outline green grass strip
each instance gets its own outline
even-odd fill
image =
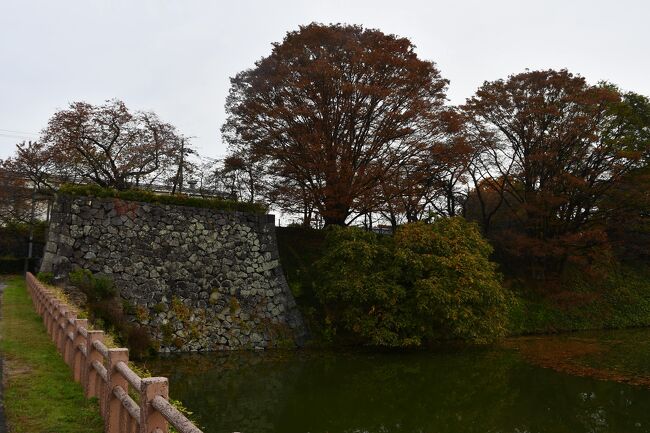
[[[16,276],[4,279],[6,285],[1,303],[0,334],[0,350],[5,366],[5,382],[4,403],[7,420],[11,432],[40,433],[99,433],[103,431],[103,422],[100,416],[97,400],[85,398],[80,384],[74,382],[71,371],[58,353],[46,332],[41,319],[36,313],[25,287],[25,279]]]

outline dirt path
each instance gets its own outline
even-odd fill
[[[2,358],[0,355],[0,433],[7,433],[6,424],[4,409],[4,375],[3,377],[4,363]],[[2,296],[4,289],[7,286],[0,280],[0,303],[2,300]],[[2,318],[0,315],[0,321]]]

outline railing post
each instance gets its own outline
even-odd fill
[[[120,413],[122,409],[122,402],[113,394],[113,390],[116,386],[120,386],[124,391],[128,393],[128,381],[116,368],[117,364],[121,362],[128,364],[128,349],[124,348],[108,349],[108,358],[106,367],[107,371],[108,385],[105,390],[105,397],[104,401],[105,407],[104,415],[105,427],[104,429],[105,433],[119,433],[120,425]]]
[[[73,377],[76,382],[81,382],[82,378],[82,373],[84,362],[82,353],[79,347],[80,344],[85,344],[85,337],[80,333],[79,329],[83,327],[83,328],[87,329],[88,325],[88,319],[75,319],[75,323],[73,332],[74,338],[72,342],[71,361],[71,365],[73,372]]]
[[[35,309],[38,315],[41,315],[42,311],[43,297],[43,293],[41,289],[37,289],[39,290],[35,290],[33,294],[34,298],[35,305]]]
[[[53,318],[52,329],[52,338],[58,351],[59,348],[58,343],[60,331],[60,318],[62,314],[61,310],[63,303],[57,300],[52,304],[54,305],[52,313]]]
[[[36,312],[39,312],[40,304],[40,294],[41,290],[40,287],[32,285],[31,282],[28,285],[31,298]]]
[[[161,396],[167,400],[168,398],[168,380],[164,377],[152,377],[150,378],[143,378],[141,382],[140,397],[139,401],[140,409],[140,428],[139,433],[154,433],[157,429],[161,433],[168,433],[168,421],[151,405],[151,401],[157,396]]]
[[[69,308],[67,304],[61,304],[59,307],[59,314],[57,322],[57,338],[55,341],[58,350],[64,359],[65,361],[65,348],[67,337],[65,334],[67,329],[69,312]]]
[[[64,361],[68,364],[69,367],[73,368],[74,350],[74,335],[76,331],[76,327],[73,320],[76,320],[76,315],[73,311],[68,311],[64,314],[65,326],[62,333],[64,333],[63,356]],[[70,338],[70,333],[74,334],[71,340]]]
[[[36,310],[37,310],[36,301],[36,295],[35,297],[36,291],[37,293],[36,287],[31,279],[32,278],[27,278],[26,281],[26,285],[28,293]]]
[[[104,338],[104,332],[97,330],[88,330],[86,340],[86,344],[87,356],[85,362],[83,374],[83,381],[86,397],[100,397],[100,387],[98,387],[98,374],[92,366],[93,361],[97,361],[101,364],[104,365],[104,360],[102,355],[93,345],[94,341],[98,341],[103,342]]]
[[[52,299],[49,303],[48,310],[49,313],[48,318],[48,323],[47,330],[48,328],[48,333],[53,340],[55,340],[56,329],[55,325],[57,318],[58,307],[60,302],[56,299]]]
[[[61,352],[61,348],[60,344],[61,338],[61,330],[62,318],[64,314],[66,306],[64,303],[58,301],[55,311],[54,310],[55,315],[53,327],[54,327],[53,338],[57,351]]]
[[[45,325],[47,331],[47,315],[49,299],[49,291],[47,291],[42,294],[39,314],[42,316],[43,322]]]
[[[46,292],[42,292],[40,295],[40,299],[39,314],[43,316],[47,308],[47,303],[49,300],[49,294]]]
[[[43,319],[48,335],[51,336],[51,331],[52,309],[52,305],[53,301],[52,297],[48,292],[47,298],[45,302],[44,307]]]
[[[49,290],[46,290],[42,292],[41,297],[41,309],[40,314],[44,316],[44,319],[46,315],[45,313],[47,312],[49,304],[51,298],[51,294]]]
[[[30,273],[26,274],[26,286],[28,293],[32,299],[32,301],[34,300],[33,291],[33,283],[30,277]]]

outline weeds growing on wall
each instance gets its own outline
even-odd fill
[[[69,279],[71,284],[72,284],[85,293],[91,303],[115,297],[116,293],[111,279],[104,276],[95,276],[88,270],[79,268],[69,273]]]
[[[95,275],[87,269],[78,268],[69,273],[69,282],[83,292],[87,297],[87,305],[91,321],[101,328],[105,327],[112,331],[121,343],[129,347],[131,355],[136,359],[156,351],[154,345],[146,328],[129,320],[129,316],[138,313],[127,303],[121,302],[111,279],[101,275]]]

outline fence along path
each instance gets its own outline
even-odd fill
[[[74,310],[60,300],[31,274],[26,273],[27,286],[37,313],[42,316],[45,327],[63,358],[73,372],[74,380],[81,383],[87,398],[96,397],[99,401],[100,412],[104,420],[104,432],[109,433],[168,433],[169,424],[173,425],[179,433],[204,433],[168,402],[168,380],[164,377],[141,378],[128,367],[128,348],[108,348],[104,343],[104,332],[100,330],[88,330],[88,320],[77,318]],[[138,401],[134,400],[129,393],[130,386]]]

